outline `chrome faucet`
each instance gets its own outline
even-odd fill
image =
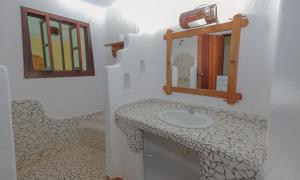
[[[192,107],[187,107],[187,109],[186,109],[189,113],[194,114],[194,108]]]

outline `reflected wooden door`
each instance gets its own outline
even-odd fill
[[[200,35],[202,36],[198,36],[198,60],[197,81],[197,88],[203,89],[216,90],[217,76],[219,75],[223,75],[224,55],[224,36],[222,35]]]

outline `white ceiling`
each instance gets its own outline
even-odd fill
[[[259,0],[238,0],[240,1],[232,0],[228,1],[220,0],[149,0],[86,0],[75,0],[95,7],[93,7],[95,14],[99,14],[99,8],[106,9],[107,7],[114,8],[118,9],[120,12],[120,16],[124,17],[130,20],[135,23],[141,31],[146,32],[153,32],[159,29],[173,27],[174,25],[178,25],[178,19],[181,13],[193,9],[202,4],[208,4],[217,3],[218,7],[218,11],[219,17],[220,22],[225,22],[235,14],[240,13],[245,13],[245,8],[248,3],[246,2],[255,1]]]
[[[111,5],[115,0],[81,0],[98,6],[106,7]]]
[[[111,6],[118,8],[121,12],[123,16],[135,22],[142,32],[154,32],[159,29],[172,27],[178,24],[180,14],[186,11],[193,9],[198,6],[202,4],[210,4],[217,3],[218,9],[219,18],[220,22],[226,22],[236,14],[239,13],[243,13],[246,1],[257,1],[255,0],[193,0],[116,0]]]

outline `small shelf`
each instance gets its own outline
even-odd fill
[[[109,43],[111,44],[106,44],[105,47],[111,47],[112,49],[112,53],[113,57],[117,57],[117,51],[123,49],[124,47],[124,41],[119,41],[121,42]]]

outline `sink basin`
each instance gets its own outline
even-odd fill
[[[183,110],[166,110],[168,111],[164,111],[159,114],[159,118],[163,121],[169,124],[180,127],[187,128],[206,128],[210,126],[214,123],[213,119],[208,116],[204,114],[198,113],[190,113],[189,111]]]

